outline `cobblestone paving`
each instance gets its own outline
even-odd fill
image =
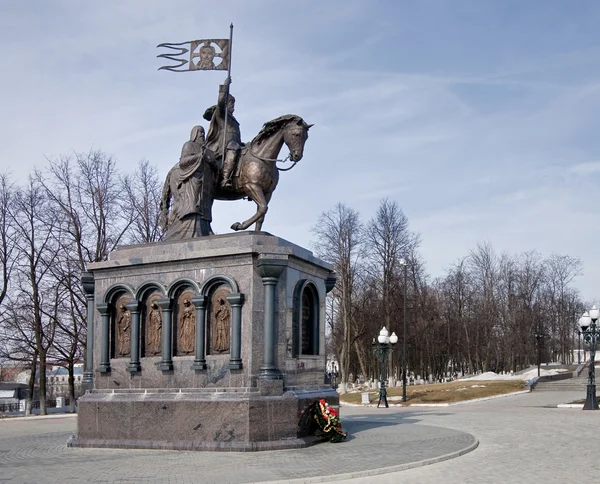
[[[43,419],[15,422],[0,422],[0,483],[94,482],[115,483],[218,483],[277,482],[307,483],[334,481],[351,484],[394,484],[398,482],[460,484],[523,484],[581,482],[600,482],[600,412],[587,412],[577,409],[557,409],[556,404],[583,398],[579,393],[559,392],[532,393],[458,406],[429,408],[394,408],[387,409],[342,407],[343,424],[351,433],[352,438],[343,444],[323,444],[298,451],[282,451],[242,454],[96,449],[66,449],[65,440],[75,429],[75,418]],[[470,433],[481,443],[476,449],[457,458],[406,470],[393,471],[403,465],[472,445],[474,441]]]
[[[388,413],[384,415],[358,409],[364,412],[355,412],[343,423],[351,436],[346,442],[338,444],[323,443],[306,449],[252,453],[178,452],[169,451],[66,448],[66,439],[75,431],[76,421],[74,417],[12,421],[0,421],[0,482],[21,483],[71,482],[160,483],[242,483],[264,481],[282,481],[313,478],[335,474],[356,474],[402,464],[407,465],[425,459],[434,459],[473,448],[477,442],[473,436],[458,430],[424,425],[412,425],[415,421]]]
[[[600,411],[583,411],[579,409],[551,408],[557,404],[584,398],[586,394],[566,392],[534,392],[532,393],[465,405],[447,407],[442,411],[424,410],[419,416],[408,409],[402,414],[419,420],[423,423],[458,429],[472,434],[481,442],[476,450],[458,458],[435,464],[384,475],[337,481],[342,483],[363,484],[395,484],[399,482],[459,484],[509,484],[574,483],[579,482],[600,483]]]

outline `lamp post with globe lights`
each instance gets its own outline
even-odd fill
[[[596,393],[595,374],[595,353],[597,340],[600,335],[600,328],[597,327],[597,321],[600,315],[600,311],[595,305],[588,311],[584,312],[578,323],[584,338],[590,344],[590,364],[588,376],[588,381],[586,399],[583,410],[599,410]]]
[[[406,357],[406,349],[407,327],[407,312],[406,308],[407,290],[407,273],[408,263],[406,259],[402,258],[400,261],[400,265],[403,266],[404,277],[403,312],[403,335],[402,358],[402,401],[405,402],[407,401],[406,392],[407,378]]]
[[[377,342],[373,339],[373,346],[374,352],[380,363],[380,386],[378,403],[377,408],[383,403],[387,409],[388,408],[386,382],[388,375],[388,359],[393,347],[398,342],[398,338],[394,331],[390,336],[388,331],[384,325],[377,338]]]

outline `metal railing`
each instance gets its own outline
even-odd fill
[[[24,412],[25,405],[21,403],[4,403],[0,405],[0,413]],[[57,399],[47,399],[46,402],[46,409],[55,408],[57,405]],[[40,409],[40,404],[39,400],[31,402],[31,409]],[[65,397],[64,402],[64,407],[70,407],[70,399]]]
[[[19,403],[12,403],[10,404],[0,404],[0,413],[15,412],[21,411],[21,407]]]

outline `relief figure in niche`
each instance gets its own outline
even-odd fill
[[[117,319],[117,344],[118,350],[117,352],[119,357],[125,357],[130,355],[131,346],[131,314],[124,303],[121,303],[118,308]]]
[[[178,323],[178,354],[190,354],[194,352],[195,334],[196,310],[190,299],[186,297],[183,301],[183,310],[181,311]]]
[[[152,356],[159,355],[161,351],[162,316],[162,311],[156,300],[151,303],[147,317],[146,342],[146,356]]]
[[[213,322],[214,322],[212,334],[212,351],[218,353],[223,353],[229,351],[230,345],[230,336],[231,314],[229,304],[224,295],[222,295],[217,297],[213,312]]]

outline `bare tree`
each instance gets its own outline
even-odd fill
[[[409,254],[415,250],[419,243],[419,237],[410,231],[408,219],[396,202],[386,198],[382,200],[374,217],[368,224],[365,235],[369,247],[366,256],[369,261],[369,274],[377,280],[380,290],[385,325],[389,330],[392,324],[391,317],[393,310],[392,292],[393,286],[399,281],[400,263],[401,258],[408,260]]]
[[[553,254],[544,261],[546,280],[547,312],[543,320],[548,322],[548,328],[550,339],[548,343],[551,353],[550,357],[554,361],[559,360],[566,363],[571,351],[573,330],[576,322],[577,303],[578,295],[570,286],[573,280],[583,272],[583,267],[580,259],[564,255]]]
[[[30,415],[32,407],[31,404],[35,394],[35,378],[38,365],[38,354],[36,342],[34,324],[32,318],[30,317],[28,308],[22,307],[8,295],[6,302],[5,308],[2,313],[2,320],[0,326],[0,359],[12,362],[18,362],[30,372],[28,380],[28,394],[26,399],[25,414]]]
[[[39,364],[40,414],[46,414],[46,357],[54,338],[55,327],[53,315],[57,307],[57,284],[50,271],[57,257],[60,229],[58,222],[50,213],[45,190],[34,178],[30,177],[26,186],[17,191],[14,198],[14,205],[9,213],[15,226],[17,260],[17,287],[14,302],[26,315],[26,320],[31,322]]]
[[[58,307],[53,315],[56,326],[56,332],[52,348],[52,355],[56,364],[66,368],[68,373],[68,388],[71,413],[75,411],[76,392],[74,371],[76,363],[82,360],[84,356],[86,329],[86,307],[79,288],[80,284],[79,271],[77,267],[72,265],[71,269],[67,266],[69,262],[61,249],[61,254],[53,268],[53,273],[59,282],[56,287],[61,291],[60,298],[57,297]]]
[[[332,293],[337,309],[339,325],[334,325],[333,337],[336,342],[336,352],[340,362],[341,380],[344,387],[348,381],[349,374],[351,351],[356,336],[353,332],[353,300],[358,279],[363,239],[361,222],[358,212],[339,202],[332,210],[322,213],[313,231],[317,239],[315,244],[317,255],[334,266],[338,276],[338,281]]]
[[[9,212],[13,203],[13,192],[14,188],[7,174],[0,174],[0,269],[1,273],[0,278],[0,308],[7,294],[10,277],[15,263],[15,247],[14,230],[12,218],[10,217]]]
[[[146,160],[141,160],[133,175],[125,175],[122,180],[122,187],[125,198],[124,202],[131,212],[132,224],[128,233],[130,242],[135,243],[146,243],[158,241],[162,238],[163,234],[160,224],[160,202],[162,190],[162,184],[159,179],[157,169]]]
[[[77,153],[73,156],[62,156],[55,160],[49,160],[49,177],[38,173],[37,177],[43,184],[56,211],[61,214],[66,225],[65,234],[73,245],[81,270],[85,270],[86,263],[106,260],[110,251],[114,250],[122,240],[133,221],[133,215],[122,192],[122,186],[114,157],[97,150],[86,153]]]
[[[97,150],[68,156],[64,155],[50,161],[47,173],[36,173],[36,178],[44,187],[54,219],[60,223],[61,231],[57,256],[51,270],[54,277],[62,289],[62,299],[56,313],[56,338],[54,348],[55,357],[68,371],[70,402],[73,410],[75,393],[74,366],[82,357],[82,349],[85,345],[86,335],[86,305],[80,279],[81,272],[85,271],[87,263],[106,260],[109,254],[125,237],[132,224],[134,213],[123,189],[121,176],[116,168],[116,161],[109,155]]]

